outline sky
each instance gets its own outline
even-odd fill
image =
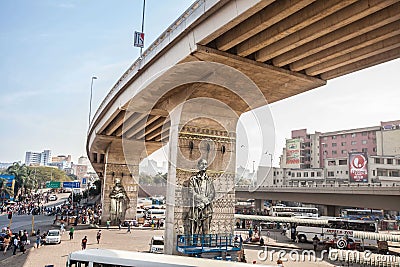
[[[0,162],[24,161],[26,151],[40,152],[51,148],[53,155],[71,155],[74,161],[86,153],[85,147],[88,120],[91,77],[96,75],[93,85],[92,116],[106,95],[120,77],[139,56],[139,49],[133,46],[133,32],[141,30],[142,0],[120,0],[116,1],[100,0],[5,0],[0,2],[0,91],[1,95],[0,116]],[[248,134],[238,137],[238,155],[242,143],[246,143],[248,157],[238,158],[238,164],[251,169],[253,160],[258,165],[269,165],[271,160],[274,166],[278,166],[282,148],[294,129],[308,129],[308,133],[332,131],[379,125],[381,121],[400,120],[400,59],[392,61],[331,80],[323,87],[277,102],[255,111],[260,119],[268,112],[274,121],[268,126],[273,135],[263,136],[255,129],[251,114],[243,114],[241,120]],[[192,0],[146,0],[145,49],[195,1]],[[260,151],[259,142],[267,142],[268,151]],[[163,160],[162,153],[154,153],[155,160]]]

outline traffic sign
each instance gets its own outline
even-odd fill
[[[143,48],[144,46],[144,33],[135,31],[134,36],[134,45],[135,47],[139,47]]]
[[[63,188],[80,188],[80,182],[63,182]]]
[[[50,182],[46,182],[46,188],[61,188],[61,182],[57,181],[48,181]]]
[[[82,178],[82,184],[85,185],[87,184],[87,178]]]

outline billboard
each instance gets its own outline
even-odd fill
[[[357,152],[355,153],[349,153],[349,168],[350,182],[358,182],[356,183],[364,182],[368,182],[368,164],[367,153]]]
[[[286,167],[291,168],[300,168],[300,146],[301,140],[299,139],[290,139],[286,140]]]

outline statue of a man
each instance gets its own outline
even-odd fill
[[[189,213],[190,229],[191,234],[209,234],[210,227],[213,211],[212,206],[212,202],[215,196],[215,191],[214,186],[212,180],[208,176],[206,172],[208,165],[207,161],[205,159],[201,159],[198,163],[198,168],[199,170],[196,175],[190,177],[188,188],[189,186],[189,193],[191,197],[191,205]]]
[[[125,213],[126,209],[127,195],[122,185],[121,184],[120,179],[115,179],[115,184],[110,194],[111,203],[110,212],[111,216],[111,220],[114,221],[123,220],[124,218]]]

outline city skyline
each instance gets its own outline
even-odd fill
[[[88,3],[69,1],[52,2],[41,1],[0,2],[2,29],[0,46],[2,53],[0,81],[3,95],[0,120],[3,130],[0,136],[0,162],[23,161],[25,151],[39,151],[50,148],[56,156],[67,152],[75,158],[87,156],[85,147],[89,108],[89,98],[92,76],[98,77],[93,84],[92,115],[113,85],[139,55],[139,49],[133,47],[133,32],[141,28],[141,2],[120,1],[118,5],[111,5],[105,1],[99,1],[93,6]],[[263,112],[271,113],[273,121],[266,125],[261,122],[261,127],[269,127],[273,135],[261,140],[250,114],[244,114],[242,120],[247,133],[237,135],[238,165],[252,170],[251,162],[256,161],[257,165],[269,165],[270,159],[262,155],[273,154],[273,165],[277,166],[285,141],[290,135],[290,130],[307,128],[311,132],[316,131],[327,132],[333,130],[375,126],[381,122],[400,119],[398,104],[400,93],[396,88],[400,81],[400,77],[397,73],[400,68],[400,59],[389,62],[360,71],[329,81],[326,86],[277,102],[256,110],[255,114],[262,118]],[[145,48],[149,46],[161,33],[195,1],[174,0],[167,6],[148,1],[146,9],[145,34]],[[268,151],[259,151],[258,142],[267,142]],[[163,152],[158,152],[152,157],[159,161],[164,158]],[[242,148],[246,148],[248,156],[241,158]]]

